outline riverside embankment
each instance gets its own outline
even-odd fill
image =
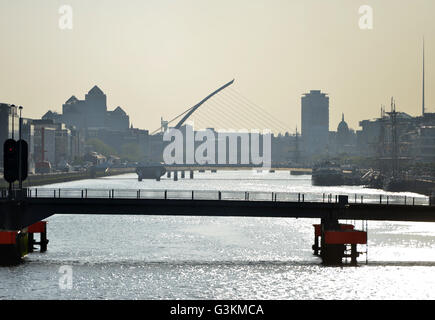
[[[67,182],[94,178],[108,176],[112,176],[135,172],[135,168],[113,168],[106,171],[97,171],[92,172],[91,170],[80,172],[57,173],[43,174],[29,174],[28,178],[23,182],[23,187],[41,186],[51,184]],[[2,175],[0,178],[0,188],[8,188],[8,183],[4,179]]]

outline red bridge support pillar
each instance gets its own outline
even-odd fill
[[[355,230],[354,226],[350,224],[339,224],[338,221],[326,221],[322,219],[322,223],[314,225],[314,231],[315,235],[314,244],[312,247],[315,255],[320,256],[324,265],[343,265],[343,258],[350,258],[350,265],[357,265],[357,259],[360,254],[357,250],[357,244],[367,244],[367,232],[363,231]]]

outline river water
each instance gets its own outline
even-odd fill
[[[49,244],[47,252],[28,255],[20,266],[0,268],[0,299],[435,299],[435,223],[368,222],[368,265],[365,255],[359,257],[359,267],[323,267],[319,258],[312,255],[313,231],[312,224],[320,221],[309,219],[199,217],[55,215],[47,219]],[[280,192],[305,192],[344,194],[369,194],[377,196],[386,192],[360,187],[312,187],[310,176],[290,176],[288,172],[258,174],[248,171],[227,171],[215,173],[195,173],[195,180],[186,179],[138,182],[135,174],[58,184],[42,187],[47,189],[55,188],[194,190],[230,190]],[[426,202],[424,197],[409,193],[400,195]],[[72,282],[65,282],[65,267]],[[355,224],[361,228],[361,221]],[[365,245],[360,250],[365,251]]]

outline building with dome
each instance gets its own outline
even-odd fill
[[[354,130],[350,129],[345,119],[344,113],[342,115],[342,119],[337,128],[336,132],[333,131],[329,133],[329,142],[328,146],[330,154],[340,154],[355,155],[357,151],[356,148],[356,141],[357,143],[356,135]]]
[[[344,119],[344,112],[342,115],[342,120],[339,124],[337,128],[337,142],[339,146],[344,146],[350,143],[350,131],[348,125]]]

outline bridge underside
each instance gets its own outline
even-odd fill
[[[418,222],[435,222],[435,207],[425,206],[367,204],[351,204],[345,205],[337,203],[285,202],[255,201],[202,200],[114,199],[70,199],[66,198],[56,199],[41,199],[27,199],[20,201],[0,200],[0,230],[19,230],[56,214],[115,215],[149,215],[172,216],[253,217],[286,218],[307,218],[357,220],[413,221]]]

